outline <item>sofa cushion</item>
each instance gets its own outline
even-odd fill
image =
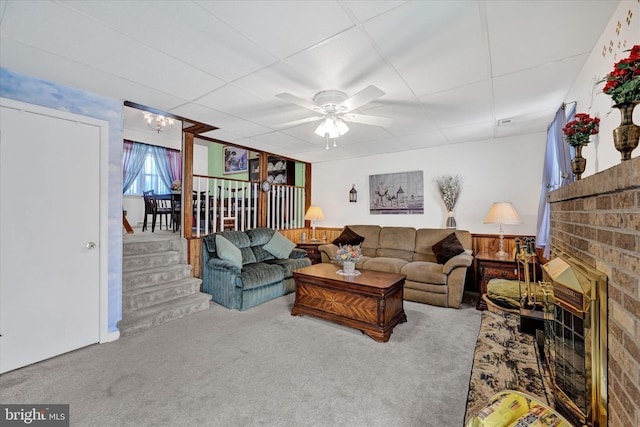
[[[276,231],[272,229],[264,227],[260,227],[247,230],[246,233],[250,241],[251,246],[255,246],[264,245],[269,242],[273,235]]]
[[[371,257],[375,257],[378,244],[381,227],[376,225],[350,225],[349,227],[356,233],[364,238],[364,239],[361,245],[362,253],[363,255]]]
[[[444,264],[451,258],[459,254],[463,253],[465,249],[457,238],[455,234],[456,233],[452,233],[432,246],[433,251],[439,264]]]
[[[447,284],[447,275],[443,273],[442,265],[431,262],[423,261],[414,261],[404,265],[399,272],[407,276],[407,280],[411,281],[435,284],[438,285],[443,285]]]
[[[276,259],[265,261],[265,263],[272,265],[277,265],[281,267],[284,275],[284,279],[293,277],[293,270],[311,265],[311,260],[308,258],[300,258],[294,259],[289,258],[285,259]]]
[[[377,257],[399,258],[410,262],[413,258],[415,245],[416,229],[408,227],[383,227],[380,232],[378,246],[376,253]]]
[[[366,260],[362,265],[362,268],[367,269],[386,272],[393,273],[400,273],[401,269],[408,261],[401,259],[397,258],[381,257],[377,257]]]
[[[270,265],[266,263],[256,262],[257,263],[246,264],[242,269],[240,275],[243,290],[252,289],[282,281],[284,278],[284,273],[282,268],[277,265]]]
[[[292,242],[288,239],[278,232],[274,232],[270,240],[263,247],[264,250],[270,253],[275,257],[281,259],[288,258],[293,249],[295,248],[296,244]]]
[[[342,232],[337,238],[332,241],[333,244],[338,245],[358,245],[362,243],[365,239],[365,237],[361,236],[354,231],[347,225]]]
[[[215,238],[216,248],[216,252],[219,258],[231,262],[235,267],[241,268],[243,264],[242,261],[242,255],[241,250],[237,247],[231,242],[224,237],[220,235],[216,235]]]

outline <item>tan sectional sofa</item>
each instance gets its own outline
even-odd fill
[[[407,227],[384,227],[372,225],[350,225],[349,228],[365,239],[361,245],[363,255],[356,268],[405,274],[404,299],[438,306],[459,308],[462,300],[467,269],[472,263],[472,238],[470,232],[461,230],[441,229],[418,229]],[[442,265],[438,263],[432,247],[453,232],[466,251],[454,256]],[[338,246],[331,243],[319,246],[322,262],[335,262],[335,256]]]

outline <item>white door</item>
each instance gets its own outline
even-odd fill
[[[100,325],[100,230],[100,126],[60,118],[47,114],[47,109],[36,108],[37,113],[0,105],[0,372],[5,372],[100,341]]]

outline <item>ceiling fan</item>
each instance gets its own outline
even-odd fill
[[[386,126],[390,124],[390,120],[382,117],[352,113],[356,109],[386,94],[375,86],[371,85],[350,97],[344,92],[337,90],[325,90],[317,93],[311,102],[288,93],[280,93],[275,96],[281,99],[287,101],[319,114],[314,116],[289,122],[274,126],[277,129],[284,129],[315,121],[322,120],[315,133],[326,138],[334,139],[346,133],[349,129],[345,122],[351,122],[377,126]]]

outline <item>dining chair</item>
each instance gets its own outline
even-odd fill
[[[152,232],[154,231],[156,218],[156,206],[155,201],[153,197],[155,190],[143,191],[143,196],[145,209],[142,229],[143,233],[147,228],[148,215],[152,215]]]
[[[156,214],[159,218],[159,229],[162,230],[162,218],[164,215],[165,221],[165,226],[168,231],[171,224],[173,214],[171,204],[171,196],[163,195],[155,195],[154,193],[153,198],[155,202],[156,210]],[[152,226],[152,232],[153,230],[153,224]]]

